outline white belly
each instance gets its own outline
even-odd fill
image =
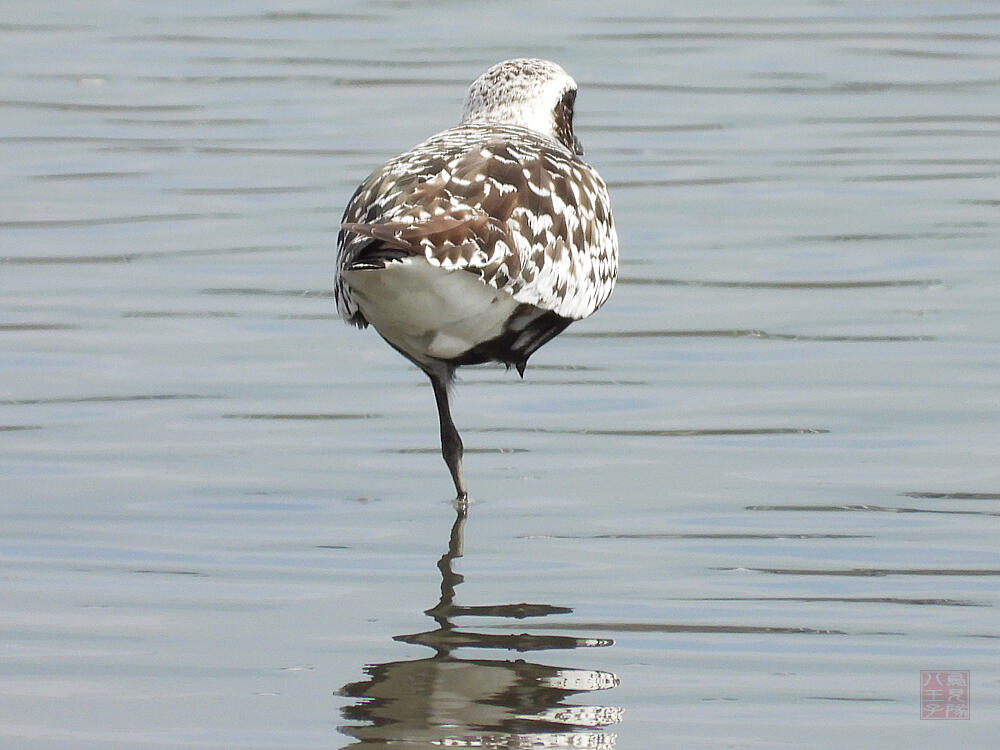
[[[447,270],[430,264],[421,256],[390,263],[382,269],[344,271],[344,278],[350,288],[352,296],[364,316],[386,340],[418,361],[454,359],[470,349],[503,333],[504,325],[518,304],[510,295],[487,286],[472,273],[464,270]]]

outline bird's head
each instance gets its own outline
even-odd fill
[[[582,154],[583,150],[573,131],[573,113],[577,90],[576,82],[560,65],[546,60],[534,58],[519,58],[498,63],[487,70],[472,83],[465,98],[462,117],[463,123],[490,122],[520,126],[540,132],[558,141],[575,153]]]

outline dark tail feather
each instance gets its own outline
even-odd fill
[[[527,305],[521,305],[511,317],[507,330],[499,336],[483,343],[468,351],[452,362],[455,366],[477,364],[492,361],[497,361],[516,368],[519,374],[523,376],[529,357],[541,346],[560,333],[571,323],[571,319],[562,317],[551,311],[542,311]]]

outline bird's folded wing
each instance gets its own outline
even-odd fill
[[[342,246],[351,242],[351,237],[368,238],[386,246],[425,257],[433,266],[476,273],[484,283],[511,294],[515,299],[574,319],[589,315],[607,298],[614,283],[617,247],[605,186],[589,166],[539,139],[532,143],[517,144],[507,140],[490,140],[479,146],[427,160],[420,175],[420,165],[411,164],[405,180],[390,182],[376,173],[358,192],[344,216]]]

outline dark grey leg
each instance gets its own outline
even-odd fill
[[[427,372],[433,387],[439,415],[442,452],[445,461],[451,473],[456,489],[458,502],[463,503],[469,499],[462,468],[463,445],[458,431],[451,417],[448,390],[448,379],[438,374]]]

